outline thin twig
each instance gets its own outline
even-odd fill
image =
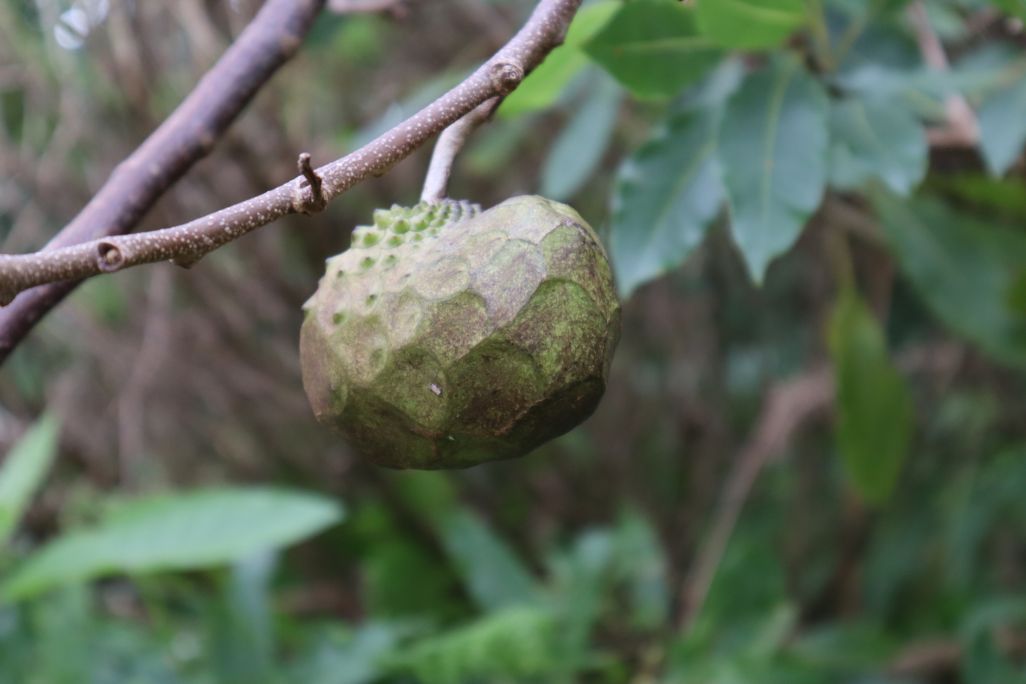
[[[112,237],[26,255],[0,255],[0,295],[10,296],[31,286],[65,280],[76,280],[141,264],[169,260],[191,264],[207,253],[287,214],[302,212],[313,206],[311,192],[302,175],[258,196],[182,225],[138,234]],[[582,0],[541,0],[524,26],[508,43],[466,79],[419,112],[361,148],[316,170],[322,181],[322,197],[326,203],[368,177],[379,176],[445,128],[490,99],[506,95],[560,43]]]
[[[979,141],[979,127],[975,113],[962,95],[956,92],[949,95],[945,101],[946,122],[944,126],[929,129],[927,133],[930,145],[942,147],[974,147]],[[943,72],[949,70],[949,63],[942,43],[930,24],[929,17],[922,0],[917,0],[910,4],[908,9],[923,59],[934,70]]]
[[[446,198],[448,185],[455,159],[473,131],[491,117],[501,100],[498,96],[486,101],[444,130],[440,135],[434,148],[422,191],[421,201],[436,202]]]
[[[764,465],[775,455],[787,447],[796,431],[813,416],[829,407],[834,393],[833,374],[827,365],[779,383],[770,389],[753,433],[739,453],[727,481],[711,528],[694,564],[681,598],[680,626],[683,631],[688,631],[700,613],[715,575],[744,505]]]
[[[682,631],[688,631],[700,614],[718,568],[743,508],[762,469],[770,460],[787,448],[796,433],[810,420],[831,410],[835,395],[834,375],[830,366],[819,366],[792,378],[782,381],[770,389],[752,435],[742,448],[729,475],[710,530],[692,568],[681,595],[681,609],[679,623]],[[931,371],[946,379],[962,364],[963,351],[957,344],[910,348],[900,355],[896,364],[906,373]]]
[[[216,141],[260,88],[295,53],[323,5],[324,0],[268,0],[247,27],[180,105],[130,156],[117,166],[107,181],[76,217],[48,243],[46,250],[57,250],[71,245],[131,231],[168,188],[197,161],[209,153]],[[11,304],[0,311],[0,363],[4,360],[35,324],[77,285],[72,273],[67,282],[55,282],[64,278],[38,279],[25,285],[48,283],[19,295]],[[19,277],[0,266],[0,289],[7,299],[25,287],[13,285]]]

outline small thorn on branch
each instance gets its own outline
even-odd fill
[[[298,169],[305,179],[299,183],[294,195],[294,205],[297,211],[306,214],[316,213],[324,209],[327,203],[322,192],[322,179],[311,166],[311,153],[304,152],[299,155],[297,162]],[[311,188],[309,195],[302,190],[307,187]]]

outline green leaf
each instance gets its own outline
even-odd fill
[[[588,64],[588,58],[580,47],[604,26],[622,5],[616,0],[604,0],[584,6],[573,19],[563,44],[552,51],[538,67],[527,76],[524,80],[501,104],[498,113],[503,116],[512,116],[549,108],[560,96],[574,77]]]
[[[622,296],[627,297],[640,285],[674,268],[699,245],[722,204],[724,192],[716,166],[714,154],[718,113],[714,110],[683,111],[671,117],[664,128],[621,165],[614,190],[610,248],[618,285]]]
[[[1026,195],[1022,191],[1021,182],[1014,177],[994,178],[978,172],[965,172],[940,175],[930,178],[930,187],[946,197],[957,199],[959,204],[974,212],[984,212],[988,217],[1011,223],[1026,222]]]
[[[1026,0],[989,0],[991,4],[995,5],[1002,11],[1012,15],[1022,20],[1026,21]]]
[[[996,176],[1002,176],[1021,154],[1026,138],[1026,76],[1012,84],[996,91],[993,96],[986,99],[979,108],[978,117],[980,136],[980,150],[989,171]]]
[[[639,98],[656,98],[673,96],[684,86],[697,80],[719,61],[723,52],[698,32],[692,9],[670,0],[636,0],[623,6],[601,31],[585,45],[586,52]]]
[[[989,598],[974,606],[962,626],[962,644],[964,656],[963,672],[966,680],[980,684],[1026,684],[1026,674],[1017,660],[1000,642],[998,635],[1003,630],[1015,629],[1026,620],[1026,603],[1021,596],[1012,595]]]
[[[443,517],[439,522],[439,532],[443,546],[465,583],[470,594],[482,609],[492,610],[512,604],[532,602],[537,596],[538,588],[533,577],[508,546],[473,513],[466,510],[459,510]]]
[[[223,565],[261,551],[290,545],[313,535],[342,519],[343,511],[338,502],[311,494],[264,488],[238,489],[225,488],[147,497],[118,507],[94,528],[70,533],[58,538],[27,559],[2,586],[0,593],[5,600],[18,600],[52,588],[115,573],[142,574],[165,570],[203,569]]]
[[[614,131],[618,117],[622,95],[620,88],[605,76],[589,90],[588,96],[555,142],[542,170],[541,191],[545,197],[565,201],[577,192],[589,178],[601,160]]]
[[[50,416],[44,416],[37,421],[19,440],[9,451],[0,468],[0,549],[10,537],[34,494],[41,484],[51,466],[57,451],[58,425],[57,420]]]
[[[363,625],[354,632],[343,630],[333,623],[319,639],[313,649],[288,670],[283,681],[309,684],[368,684],[375,681],[383,674],[381,664],[394,651],[398,649],[398,644],[410,629],[399,624],[374,622]]]
[[[928,147],[924,128],[916,116],[899,102],[864,96],[856,96],[832,102],[830,128],[832,135],[830,157],[830,180],[832,185],[845,190],[857,189],[870,179],[881,179],[892,191],[905,196],[925,177],[928,161]]]
[[[518,606],[499,611],[466,626],[417,642],[386,661],[390,669],[413,672],[423,684],[462,684],[466,682],[545,681],[541,676],[558,668],[560,660],[554,646],[558,637],[556,622],[550,612],[540,607]]]
[[[777,61],[769,68],[750,74],[727,104],[720,130],[718,156],[726,186],[733,235],[755,281],[761,284],[770,260],[790,248],[798,236],[805,222],[820,203],[826,183],[828,151],[828,99],[821,85],[805,71],[796,59],[788,57]]]
[[[832,314],[829,326],[829,345],[835,368],[838,420],[837,432],[838,446],[850,479],[865,500],[875,504],[883,503],[894,489],[907,451],[913,416],[912,404],[904,381],[890,363],[883,334],[871,311],[853,291],[849,289],[842,292]]]
[[[636,510],[631,509],[623,512],[618,523],[615,537],[618,571],[626,581],[632,611],[631,620],[638,629],[655,629],[664,624],[672,604],[668,573],[669,566],[657,532],[652,523]]]
[[[719,45],[729,48],[746,50],[777,47],[806,22],[803,0],[705,0],[697,3],[697,19],[702,32]]]
[[[1009,365],[1026,368],[1026,319],[1013,308],[1018,286],[1026,259],[1026,233],[958,214],[939,202],[926,199],[904,200],[880,192],[872,194],[872,200],[901,268],[935,315],[953,330],[973,341],[994,358]]]

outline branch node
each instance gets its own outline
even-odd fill
[[[120,270],[125,264],[125,256],[120,248],[112,242],[104,241],[100,241],[97,245],[96,263],[99,270],[106,273],[110,273]]]
[[[299,155],[297,162],[297,167],[305,180],[299,182],[293,193],[293,205],[297,211],[306,214],[311,214],[319,212],[325,208],[327,202],[322,192],[322,179],[311,166],[311,155],[305,151]],[[303,192],[306,187],[311,188],[309,193]]]
[[[492,68],[491,80],[493,86],[499,95],[503,96],[509,93],[519,85],[525,76],[524,69],[520,66],[511,62],[498,62]]]

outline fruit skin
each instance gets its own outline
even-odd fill
[[[304,386],[318,420],[338,428],[355,448],[377,464],[397,468],[453,468],[522,455],[572,428],[593,412],[601,397],[620,330],[620,310],[607,257],[592,229],[571,207],[536,196],[519,196],[480,213],[476,206],[452,201],[375,212],[375,226],[355,229],[350,250],[330,259],[317,291],[306,304],[300,344]]]

